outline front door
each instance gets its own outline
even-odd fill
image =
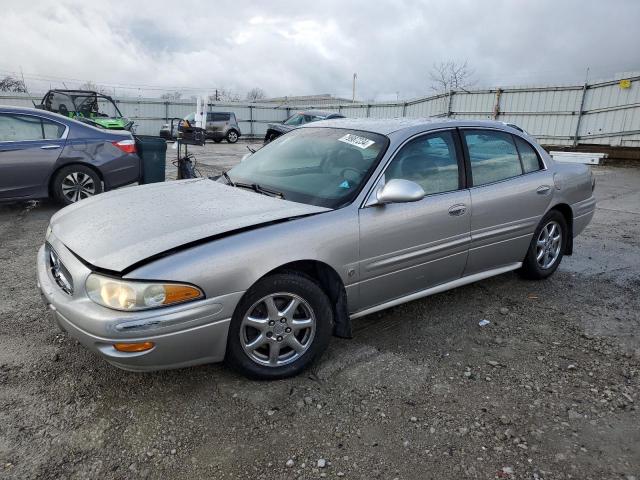
[[[47,195],[47,182],[50,174],[64,146],[65,141],[62,137],[66,129],[64,125],[53,122],[35,115],[13,114],[0,114],[0,198],[15,198]]]
[[[384,172],[381,182],[399,178],[414,181],[422,186],[426,194],[425,198],[416,202],[366,206],[359,211],[360,233],[360,310],[440,284],[460,278],[465,268],[470,238],[470,194],[463,186],[462,163],[455,130],[446,130],[417,137],[406,143],[397,153]]]

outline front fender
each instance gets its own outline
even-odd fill
[[[349,288],[357,283],[357,275],[349,275],[349,270],[356,271],[358,259],[358,248],[359,234],[356,208],[347,208],[326,212],[245,231],[177,252],[149,262],[129,273],[124,277],[133,279],[185,281],[199,286],[210,297],[245,291],[259,279],[271,271],[283,265],[297,261],[316,260],[327,264],[337,272],[347,290],[350,306],[357,301],[357,288]]]

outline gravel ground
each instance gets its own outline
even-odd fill
[[[515,274],[507,274],[356,320],[354,340],[333,339],[329,350],[315,368],[298,378],[268,383],[249,381],[219,365],[145,374],[127,373],[110,366],[52,327],[35,285],[35,254],[56,206],[48,203],[0,205],[0,259],[4,278],[0,286],[0,477],[20,479],[237,478],[266,479],[318,478],[385,479],[631,479],[640,478],[640,384],[640,314],[640,169],[599,167],[597,173],[599,205],[594,221],[576,242],[574,257],[566,258],[553,278],[540,282],[523,281]],[[246,150],[244,143],[193,148],[207,174],[232,165]]]

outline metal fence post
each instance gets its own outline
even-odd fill
[[[169,103],[167,100],[165,103],[165,122],[168,122],[169,108]]]
[[[403,104],[402,113],[402,117],[406,117],[407,103],[408,102],[404,102]]]
[[[500,88],[496,90],[496,95],[494,108],[493,115],[493,120],[497,120],[500,113],[500,102],[501,98],[502,90]]]
[[[367,104],[366,109],[366,118],[369,118],[370,116],[370,112],[371,104]]]
[[[578,116],[576,124],[576,128],[574,137],[573,142],[574,149],[578,144],[579,136],[579,132],[581,120],[583,113],[587,87],[586,81],[583,87],[579,111],[578,112]]]
[[[250,135],[253,136],[254,134],[254,127],[253,110],[253,106],[249,105],[250,121]]]
[[[455,92],[451,90],[450,89],[448,96],[447,116],[447,117],[451,117],[452,115],[452,99]]]

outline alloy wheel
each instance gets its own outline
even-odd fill
[[[238,137],[237,133],[236,133],[233,131],[232,131],[228,133],[228,140],[233,143],[234,143],[237,141]]]
[[[252,305],[244,316],[240,328],[240,339],[243,350],[251,360],[259,364],[271,367],[277,367],[294,362],[308,350],[313,342],[316,330],[316,320],[315,315],[309,303],[298,295],[282,292],[268,295],[262,298]]]
[[[63,179],[61,187],[63,195],[71,202],[75,202],[82,199],[87,198],[94,195],[96,191],[96,186],[92,177],[86,173],[80,172],[72,172]]]
[[[540,232],[536,244],[536,260],[539,266],[543,269],[547,269],[553,266],[560,255],[562,244],[562,231],[560,225],[555,221],[551,221],[545,225]]]

